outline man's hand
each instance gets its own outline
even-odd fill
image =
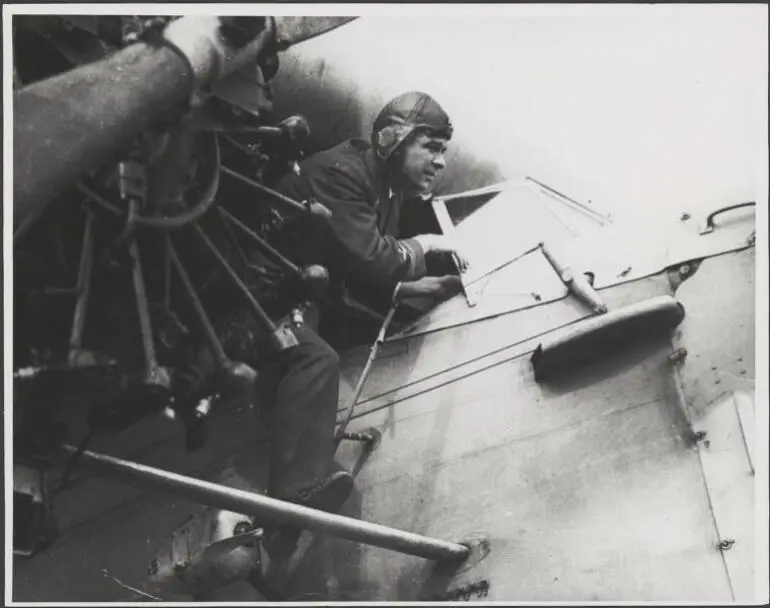
[[[424,234],[413,237],[420,243],[426,253],[436,252],[437,253],[451,253],[460,273],[465,272],[469,265],[467,258],[460,252],[454,240],[450,237],[445,235],[429,234]]]
[[[425,277],[417,281],[400,283],[394,295],[394,301],[396,302],[415,297],[431,297],[438,301],[442,301],[447,299],[462,291],[462,283],[460,279],[457,275],[447,275],[439,277]]]

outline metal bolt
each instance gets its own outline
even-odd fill
[[[688,353],[686,348],[681,347],[683,348],[679,348],[667,357],[669,362],[674,363],[681,361],[685,359]]]
[[[147,572],[149,576],[152,576],[158,573],[159,569],[159,564],[157,558],[154,558],[151,562]]]
[[[679,271],[681,275],[686,275],[690,273],[691,269],[690,265],[688,264],[684,264],[680,266]]]
[[[732,538],[728,538],[723,540],[719,543],[719,549],[723,551],[727,551],[731,549],[734,545],[736,541]]]
[[[680,216],[680,221],[685,221],[691,218],[691,216],[689,213],[685,212]]]
[[[234,526],[233,533],[234,536],[245,534],[252,531],[257,530],[257,529],[253,522],[247,521],[240,521]]]

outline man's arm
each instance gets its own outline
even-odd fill
[[[401,240],[379,233],[376,211],[367,202],[367,185],[340,167],[329,166],[322,172],[308,176],[310,188],[314,197],[332,210],[332,216],[328,221],[328,227],[336,244],[344,270],[360,276],[367,281],[381,284],[391,291],[399,281],[413,281],[426,275],[425,251],[419,240],[413,238]]]
[[[462,291],[463,288],[461,279],[456,275],[446,275],[438,277],[425,277],[417,281],[403,282],[398,283],[395,288],[393,293],[392,300],[394,303],[413,298],[432,297],[435,301],[443,301]]]

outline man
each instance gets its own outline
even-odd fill
[[[322,264],[330,271],[332,291],[347,288],[359,295],[377,298],[387,306],[393,300],[424,295],[443,300],[461,290],[459,276],[427,276],[426,258],[434,254],[453,254],[461,271],[466,264],[449,239],[441,235],[423,234],[406,239],[398,239],[399,218],[404,201],[428,197],[445,164],[445,152],[453,131],[448,115],[432,97],[419,91],[402,94],[387,103],[374,122],[371,144],[359,139],[349,140],[304,160],[298,172],[288,174],[276,185],[276,190],[296,200],[315,199],[330,209],[333,215],[323,225],[311,219],[285,227],[277,237],[279,250],[288,251],[297,265]],[[335,449],[333,440],[339,392],[339,356],[317,332],[317,324],[308,322],[294,330],[300,345],[278,357],[269,367],[267,391],[273,394],[271,472],[268,492],[271,496],[334,512],[341,507],[354,485],[348,471],[331,472]],[[271,305],[272,312],[286,313],[285,306]]]

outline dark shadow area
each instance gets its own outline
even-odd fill
[[[399,600],[406,599],[422,602],[469,600],[472,594],[479,598],[485,596],[489,586],[489,581],[482,578],[485,569],[478,565],[490,555],[491,547],[489,540],[485,537],[476,536],[466,539],[461,542],[471,549],[467,558],[461,561],[447,562],[436,562],[426,561],[417,569],[410,571],[399,579]]]
[[[335,538],[319,533],[313,533],[313,538],[286,581],[284,593],[290,600],[299,601],[346,600],[345,596],[356,595],[358,600],[368,599],[364,591],[368,586],[365,573],[362,568],[362,561],[364,548],[362,544]],[[357,519],[362,519],[362,494],[355,488],[341,510],[340,515]]]
[[[445,202],[446,208],[452,221],[453,225],[457,226],[469,216],[487,203],[499,194],[499,192],[491,192],[486,194],[466,197],[459,197]]]

